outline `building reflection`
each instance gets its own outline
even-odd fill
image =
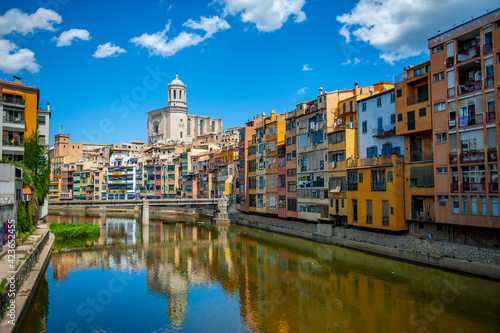
[[[487,331],[495,317],[488,317],[492,310],[500,308],[499,287],[488,293],[471,278],[402,263],[347,250],[252,229],[204,224],[169,223],[153,222],[148,228],[148,247],[114,247],[108,251],[86,251],[57,254],[52,260],[54,277],[59,280],[67,278],[68,272],[94,266],[110,269],[134,270],[146,267],[147,289],[166,300],[166,314],[173,327],[181,327],[189,314],[188,296],[190,288],[198,286],[221,286],[229,298],[235,298],[239,302],[240,322],[250,331],[294,332],[298,331],[321,332],[417,332],[423,328],[422,318],[428,331]],[[110,222],[108,217],[106,221],[108,242],[112,231],[123,245],[133,245],[141,241],[140,226],[118,220]],[[429,314],[435,301],[441,299],[442,293],[450,285],[464,286],[457,301],[446,305],[438,316]],[[473,310],[464,304],[476,304]]]

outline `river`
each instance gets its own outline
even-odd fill
[[[95,223],[101,225],[101,237],[80,250],[54,253],[45,276],[38,289],[20,331],[27,332],[405,332],[498,332],[500,325],[500,283],[382,258],[351,250],[235,225],[222,226],[194,219],[153,221],[145,228],[135,219],[116,217],[88,217],[49,215],[49,222]]]

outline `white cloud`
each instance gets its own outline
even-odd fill
[[[43,8],[39,8],[34,14],[27,14],[16,8],[8,10],[3,16],[0,16],[0,37],[4,36],[10,33],[16,32],[25,35],[35,32],[36,29],[41,30],[56,31],[56,28],[52,25],[62,23],[62,17],[54,11]]]
[[[25,69],[32,73],[37,73],[41,67],[36,62],[33,52],[27,49],[22,49],[18,50],[18,46],[5,39],[0,39],[0,70],[6,73],[15,74],[20,71]]]
[[[116,57],[120,55],[122,53],[126,53],[126,50],[109,42],[104,44],[99,45],[97,49],[93,55],[93,57],[98,58],[112,57]]]
[[[306,65],[303,65],[302,71],[310,71],[313,69],[311,68],[310,68],[308,64],[304,64]]]
[[[349,59],[345,62],[340,64],[343,65],[347,65],[352,63],[351,59]]]
[[[308,88],[309,87],[304,87],[300,88],[297,92],[296,91],[297,95],[302,95],[306,93]]]
[[[171,3],[167,10],[167,12],[170,12],[173,7],[173,3],[172,5]]]
[[[150,54],[158,55],[164,57],[172,56],[179,51],[187,47],[196,45],[208,38],[212,37],[216,32],[230,28],[229,24],[224,20],[217,16],[213,17],[201,17],[199,22],[195,22],[191,18],[182,25],[195,30],[205,30],[205,35],[199,35],[195,33],[181,32],[179,35],[172,39],[168,40],[166,34],[170,29],[170,22],[166,25],[164,30],[155,33],[150,35],[146,33],[138,37],[135,37],[129,40],[137,46],[148,48]]]
[[[355,57],[354,60],[354,65],[356,65],[360,63],[361,61],[359,58]]]
[[[217,0],[223,6],[224,14],[227,15],[240,15],[242,21],[254,23],[259,31],[270,32],[280,29],[285,22],[287,22],[290,16],[294,16],[294,21],[297,23],[303,22],[306,18],[306,14],[302,10],[302,8],[305,4],[305,0]]]
[[[59,37],[55,37],[51,40],[56,41],[57,41],[56,46],[58,47],[71,45],[72,41],[78,39],[84,40],[87,41],[91,39],[90,35],[88,31],[84,29],[70,29],[70,30],[62,32],[60,36]]]
[[[347,44],[353,38],[371,45],[381,51],[380,58],[391,64],[397,61],[421,54],[427,51],[427,38],[437,35],[437,30],[446,30],[452,28],[455,23],[460,24],[463,19],[470,20],[472,14],[484,14],[486,9],[499,7],[497,1],[491,0],[478,0],[474,2],[475,12],[471,12],[470,0],[443,0],[439,1],[423,0],[360,0],[350,12],[336,17],[343,25],[338,34],[345,36]]]

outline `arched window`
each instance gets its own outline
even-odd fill
[[[211,132],[215,132],[215,121],[212,121],[211,128]]]
[[[180,134],[180,138],[183,138],[183,132],[181,130]]]
[[[187,135],[190,136],[191,136],[191,119],[188,119],[187,128]]]
[[[200,120],[200,135],[203,135],[204,133],[204,121],[202,120]]]
[[[176,98],[176,90],[173,90],[173,94],[175,100]]]
[[[182,99],[182,90],[180,90],[179,93],[179,99]]]
[[[160,124],[156,123],[154,125],[154,133],[157,134],[158,134],[159,129],[159,125]]]

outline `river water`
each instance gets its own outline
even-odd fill
[[[101,237],[81,250],[54,254],[21,328],[21,332],[455,332],[500,332],[500,283],[395,261],[337,247],[235,225],[221,226],[206,221],[180,220],[153,221],[145,228],[135,219],[108,216],[104,218],[69,216],[49,216],[49,222],[95,223],[101,225]]]

